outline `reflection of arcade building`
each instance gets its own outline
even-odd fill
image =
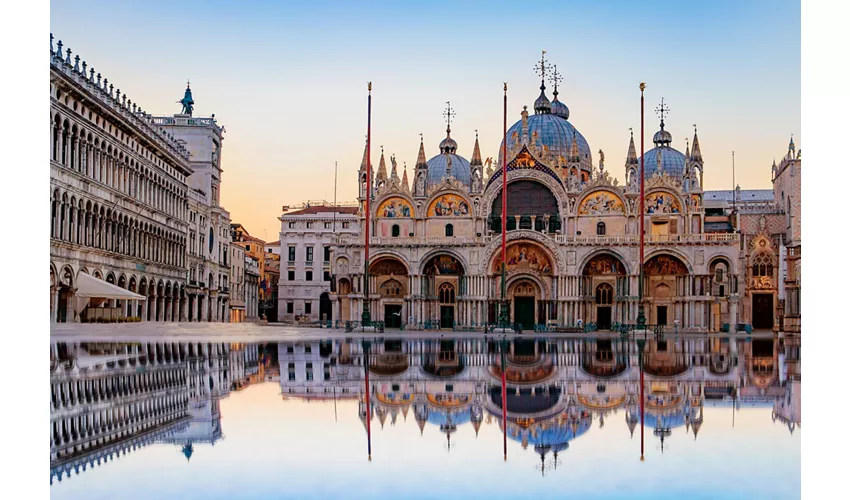
[[[510,302],[510,320],[528,330],[542,324],[570,327],[594,322],[599,330],[609,329],[616,323],[635,323],[637,315],[639,276],[639,164],[633,137],[628,144],[622,185],[604,167],[604,153],[595,162],[589,144],[569,119],[569,110],[556,96],[551,102],[543,88],[533,107],[533,114],[524,107],[520,119],[507,131],[507,295]],[[372,319],[385,321],[386,326],[417,325],[479,327],[497,322],[500,296],[502,176],[501,159],[484,158],[476,136],[470,161],[460,155],[449,123],[437,155],[428,160],[422,140],[409,182],[406,165],[401,176],[395,157],[390,157],[390,171],[383,150],[372,180],[373,192],[366,193],[367,158],[365,152],[358,174],[361,234],[365,233],[366,215],[371,219],[369,297],[363,297],[364,245],[362,237],[342,236],[333,252],[337,291],[331,298],[344,321],[361,319],[364,301],[369,300]],[[740,320],[738,301],[745,289],[738,286],[742,265],[739,237],[730,227],[707,224],[703,188],[703,160],[696,131],[684,153],[674,149],[662,115],[659,131],[653,136],[653,148],[645,153],[646,276],[644,282],[648,322],[689,331],[717,331]],[[366,197],[371,197],[371,213],[364,214]]]

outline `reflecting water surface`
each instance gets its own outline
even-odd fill
[[[800,341],[773,337],[669,336],[665,338],[488,336],[450,337],[437,338],[400,336],[256,343],[131,339],[109,342],[52,341],[51,350],[51,498],[390,498],[639,498],[800,498]]]

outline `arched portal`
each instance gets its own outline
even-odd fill
[[[627,322],[627,307],[621,303],[615,303],[615,297],[622,296],[628,296],[628,278],[624,264],[618,257],[609,253],[601,253],[592,257],[585,265],[582,272],[583,276],[583,286],[593,298],[590,305],[592,319],[596,324],[598,330],[610,330],[615,317],[618,322]]]
[[[436,297],[437,301],[435,308],[439,315],[440,328],[453,328],[457,314],[456,298],[460,293],[461,277],[464,273],[463,265],[458,259],[451,255],[440,253],[430,258],[423,268],[423,286],[429,291],[426,295]]]
[[[369,283],[374,284],[380,297],[378,305],[374,312],[375,319],[383,319],[386,328],[400,328],[404,315],[405,297],[410,293],[407,287],[408,281],[408,267],[395,257],[380,257],[370,265],[369,275],[375,279]]]
[[[341,321],[347,321],[351,320],[350,300],[349,295],[351,292],[351,282],[346,278],[341,278],[338,283],[337,287],[338,293],[337,293],[340,304],[340,309]]]
[[[558,205],[558,201],[549,189],[541,183],[529,180],[520,180],[507,185],[508,197],[507,217],[506,224],[508,230],[523,229],[529,229],[554,233],[561,228]],[[501,232],[502,193],[499,193],[495,198],[491,207],[490,216],[490,229],[496,232]]]
[[[508,286],[508,296],[510,301],[513,306],[511,312],[512,315],[511,320],[523,330],[534,330],[535,325],[538,321],[538,316],[537,305],[541,296],[540,289],[533,280],[524,278],[519,278]]]
[[[649,311],[649,323],[659,325],[672,325],[681,312],[673,310],[679,306],[678,297],[683,296],[689,274],[687,265],[677,257],[667,254],[660,254],[652,257],[645,263],[645,286],[647,299],[650,304]]]

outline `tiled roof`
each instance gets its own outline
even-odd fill
[[[342,214],[356,214],[358,210],[358,207],[343,207],[321,206],[311,206],[293,212],[285,213],[284,216],[301,215],[315,215],[321,213],[332,213],[334,212]]]
[[[757,189],[755,190],[740,190],[739,200],[744,202],[751,201],[774,201],[774,194],[772,189]],[[733,190],[722,190],[718,191],[704,191],[704,200],[719,201],[726,201],[731,202],[733,199]]]

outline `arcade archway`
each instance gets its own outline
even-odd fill
[[[628,306],[620,297],[625,297],[629,295],[628,291],[629,285],[625,266],[617,256],[609,253],[601,253],[591,258],[585,265],[582,272],[583,287],[592,298],[587,306],[590,310],[590,321],[595,322],[597,330],[610,330],[614,322],[628,322],[627,318]]]
[[[380,297],[376,308],[372,308],[373,319],[382,320],[386,328],[399,328],[406,316],[405,306],[406,298],[410,292],[408,288],[408,267],[395,257],[381,257],[370,265],[370,282]]]
[[[689,273],[688,266],[678,257],[668,254],[658,254],[649,259],[644,266],[646,298],[650,305],[647,309],[648,323],[656,325],[672,325],[683,317],[682,309],[683,305],[681,299],[685,294],[688,284]]]
[[[462,263],[452,255],[441,253],[430,258],[423,267],[423,285],[428,291],[428,296],[435,297],[437,303],[432,305],[433,309],[439,316],[439,328],[452,328],[455,324],[458,315],[457,310],[460,304],[458,299],[461,294],[461,283],[464,270]]]

